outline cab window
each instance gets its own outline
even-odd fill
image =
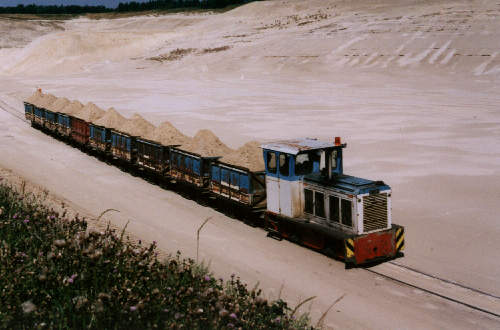
[[[277,173],[277,163],[276,154],[273,152],[267,152],[267,158],[266,156],[267,162],[267,168],[269,173]]]
[[[333,196],[329,196],[329,217],[330,221],[338,223],[340,219],[339,220],[340,212],[340,202],[338,197],[331,195]]]
[[[284,154],[280,154],[279,159],[279,167],[280,175],[284,176],[288,176],[289,174],[289,155]]]
[[[346,200],[342,199],[341,202],[341,212],[342,224],[352,227],[352,219],[351,204],[352,204],[350,200]]]
[[[304,175],[312,173],[314,169],[314,162],[315,162],[319,163],[321,158],[321,153],[319,152],[308,152],[310,153],[306,153],[298,154],[295,159],[295,174],[298,175]]]
[[[295,174],[298,175],[303,175],[311,173],[313,168],[313,164],[309,156],[309,154],[305,153],[307,154],[299,154],[296,156],[295,167]]]
[[[331,154],[331,164],[332,170],[335,170],[337,166],[337,150],[333,150]]]
[[[312,191],[308,189],[304,189],[304,197],[305,203],[304,212],[306,213],[313,214],[314,203],[313,198],[313,193]]]
[[[316,191],[315,194],[315,201],[314,206],[315,204],[315,215],[319,217],[324,218],[325,216],[324,194]]]

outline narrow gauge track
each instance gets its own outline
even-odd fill
[[[177,185],[173,182],[148,172],[139,170],[129,165],[116,160],[111,160],[107,157],[93,151],[90,149],[78,148],[83,152],[95,157],[100,160],[116,166],[121,170],[135,176],[139,176],[151,183],[158,185],[163,188],[177,193],[186,198],[193,200],[202,205],[210,206],[220,212],[228,216],[242,221],[254,227],[258,226],[261,219],[261,214],[239,214],[232,212],[231,208],[211,202],[211,198],[207,195],[199,192],[194,192],[189,189],[184,189],[183,185]],[[486,314],[500,318],[500,314],[485,309],[468,303],[410,283],[367,267],[361,268],[369,272],[407,286],[420,290],[427,293]],[[387,262],[395,266],[412,272],[421,275],[477,293],[486,297],[500,300],[500,297],[493,294],[482,291],[478,289],[466,286],[448,279],[444,279],[428,273],[391,261]],[[14,117],[26,123],[28,122],[24,117],[22,112],[18,111],[14,108],[0,100],[0,109],[3,110]],[[68,141],[58,140],[73,146],[77,146]]]
[[[500,314],[496,313],[460,300],[452,298],[437,292],[424,288],[421,286],[415,285],[389,275],[384,274],[375,270],[368,268],[363,268],[367,271],[391,280],[398,283],[420,290],[427,293],[441,298],[455,303],[469,308],[475,310],[482,312],[486,314],[500,318]],[[465,289],[467,289],[476,293],[480,293],[486,297],[492,297],[498,299],[495,295],[484,292],[477,289],[464,286],[449,280],[439,278],[435,276],[426,274],[426,273],[401,265],[394,263],[390,263],[399,267],[404,268],[418,274],[430,277],[446,283],[455,285]]]
[[[24,113],[18,111],[13,107],[4,102],[5,101],[0,100],[0,108],[12,116],[17,118],[27,123],[29,122],[24,118]]]

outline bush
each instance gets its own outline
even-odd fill
[[[109,227],[103,233],[88,229],[87,221],[77,217],[71,220],[47,207],[33,195],[21,194],[5,184],[0,184],[0,307],[0,328],[166,328],[270,328],[308,328],[308,317],[303,315],[297,321],[284,300],[268,302],[260,296],[260,290],[250,290],[234,275],[225,284],[222,279],[217,280],[202,267],[189,259],[181,259],[180,252],[164,261],[158,261],[155,244],[144,246],[124,240],[123,231],[119,234]]]

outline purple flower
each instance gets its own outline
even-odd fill
[[[273,320],[275,321],[273,322],[280,323],[281,319],[279,316],[275,318],[277,319]]]
[[[74,281],[74,279],[72,278],[70,278],[66,281],[69,283],[73,283]]]
[[[13,215],[13,219],[16,219],[17,217],[17,213]]]
[[[176,320],[180,318],[182,315],[181,313],[175,313],[174,317]]]
[[[237,315],[235,313],[231,313],[229,316],[231,317],[229,318],[237,319]]]
[[[210,281],[211,279],[211,277],[207,275],[205,275],[204,280],[206,281]]]
[[[130,309],[130,311],[136,311],[137,309],[137,307],[135,306],[131,306]]]
[[[53,220],[55,219],[55,216],[51,215],[53,216],[50,216],[50,219]]]
[[[26,224],[30,222],[29,219],[25,219],[23,222]]]
[[[163,311],[166,313],[170,312],[169,311],[169,309],[164,309]]]

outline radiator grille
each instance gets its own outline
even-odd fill
[[[364,218],[363,229],[364,232],[369,232],[375,230],[384,229],[388,226],[388,221],[387,194],[377,194],[363,197],[363,214]]]

